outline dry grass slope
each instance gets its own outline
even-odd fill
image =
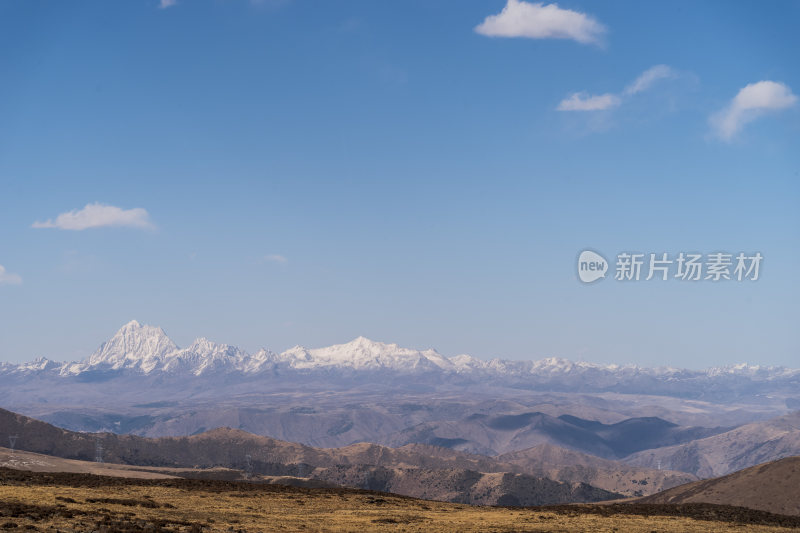
[[[29,531],[170,532],[344,531],[465,532],[490,531],[498,532],[535,531],[716,532],[740,531],[767,532],[787,531],[800,527],[800,519],[738,508],[700,504],[682,506],[666,505],[588,505],[541,508],[513,508],[481,507],[428,501],[366,491],[339,489],[305,489],[285,486],[177,479],[156,480],[115,478],[71,473],[47,474],[0,469],[0,528]]]
[[[800,516],[800,457],[791,457],[745,469],[723,477],[700,481],[677,487],[639,500],[644,503],[708,503],[734,505],[776,513]]]

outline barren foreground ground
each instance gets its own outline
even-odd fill
[[[464,531],[615,531],[635,532],[785,531],[800,527],[800,519],[730,507],[695,504],[682,506],[664,505],[594,505],[539,508],[507,508],[479,507],[427,501],[363,491],[336,489],[306,489],[281,486],[180,479],[158,480],[111,478],[81,474],[49,474],[0,469],[0,529],[11,531],[188,531],[405,531],[409,532]]]

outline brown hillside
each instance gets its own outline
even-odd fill
[[[762,422],[747,424],[723,433],[683,444],[641,451],[624,458],[625,462],[639,467],[652,468],[662,465],[666,468],[692,473],[702,478],[717,477],[770,461],[782,458],[800,455],[800,411]]]
[[[604,490],[629,496],[645,495],[693,480],[692,476],[633,467],[550,446],[509,455],[509,461],[423,444],[411,444],[395,448],[366,443],[361,443],[339,448],[317,448],[255,435],[236,429],[220,428],[189,437],[147,438],[131,435],[77,433],[61,429],[30,418],[0,409],[0,434],[18,434],[17,448],[62,458],[94,461],[96,454],[96,443],[101,443],[104,462],[163,468],[188,468],[209,469],[218,467],[247,470],[256,475],[271,476],[312,477],[339,484],[343,476],[364,487],[376,477],[382,479],[391,471],[398,476],[401,470],[416,469],[443,471],[457,470],[487,473],[511,473],[575,484],[588,484]],[[412,487],[415,483],[388,480],[383,487],[395,486]],[[382,469],[380,475],[368,476],[366,465],[373,470]],[[416,475],[402,474],[405,479],[422,479]],[[342,467],[350,470],[345,476],[341,471]],[[511,484],[511,478],[497,478]],[[543,456],[539,452],[549,450],[549,455]],[[550,459],[556,460],[556,464],[547,464]],[[447,473],[445,479],[455,479]]]
[[[530,475],[549,478],[567,482],[582,482],[612,491],[634,496],[642,496],[694,481],[696,477],[688,473],[644,468],[631,466],[621,462],[605,459],[552,445],[544,444],[530,449],[513,452],[496,457],[497,461],[517,467],[520,471]]]
[[[304,478],[323,482],[441,500],[484,504],[537,505],[576,502],[594,502],[618,498],[622,495],[578,481],[567,483],[521,473],[502,473],[505,466],[489,458],[453,452],[446,458],[425,454],[415,449],[395,449],[369,444],[358,444],[338,449],[321,449],[254,435],[236,429],[222,428],[189,437],[168,437],[153,439],[129,435],[73,433],[6,411],[0,411],[0,431],[18,435],[17,448],[69,459],[90,460],[95,457],[98,443],[102,448],[103,461],[154,468],[188,468],[200,471],[218,468],[234,469],[262,479],[280,477]]]
[[[800,457],[791,457],[751,467],[722,477],[690,483],[650,496],[637,500],[643,503],[675,504],[692,503],[708,503],[741,506],[773,513],[792,515],[800,515]]]

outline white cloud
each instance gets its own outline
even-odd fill
[[[741,130],[743,126],[770,111],[778,111],[792,107],[797,101],[797,96],[793,94],[790,88],[782,83],[767,80],[750,84],[741,89],[726,108],[711,117],[710,121],[718,136],[725,140],[730,140]]]
[[[147,229],[155,229],[154,225],[150,220],[148,212],[142,208],[135,208],[126,210],[115,206],[94,203],[86,205],[83,209],[75,210],[60,214],[53,220],[37,221],[32,224],[32,228],[55,228],[65,230],[82,230],[93,228],[113,226],[120,227],[129,227]]]
[[[571,94],[560,102],[556,109],[560,111],[592,111],[605,110],[620,106],[625,98],[648,90],[654,83],[661,79],[676,77],[677,73],[670,67],[666,65],[657,65],[648,69],[641,74],[619,94],[607,93],[600,95],[590,95],[584,92],[577,92]]]
[[[631,95],[639,93],[648,89],[656,82],[661,79],[672,78],[676,76],[675,72],[671,67],[662,64],[654,66],[645,71],[633,82],[625,88],[624,93],[626,95]]]
[[[557,110],[562,111],[591,111],[604,110],[619,106],[621,102],[619,97],[610,93],[599,95],[588,95],[585,93],[574,93],[562,100],[558,105]]]
[[[177,0],[160,0],[159,7],[161,9],[165,9],[176,5],[177,4]]]
[[[536,39],[558,38],[571,39],[584,44],[600,44],[606,28],[590,16],[580,12],[559,8],[557,4],[530,3],[520,0],[507,0],[507,4],[499,14],[487,16],[485,20],[475,28],[476,32],[485,36],[500,37],[520,37]]]
[[[22,283],[22,278],[17,274],[11,273],[7,271],[3,265],[0,265],[0,284],[5,284],[18,285]]]
[[[272,254],[264,256],[263,261],[268,262],[284,264],[288,262],[288,259],[284,256],[277,254]]]

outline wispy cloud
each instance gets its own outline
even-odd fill
[[[735,136],[746,124],[771,111],[775,112],[787,109],[795,105],[797,98],[788,86],[779,82],[765,80],[750,84],[741,89],[726,108],[712,116],[710,120],[711,125],[717,135],[722,139],[728,141],[732,140]]]
[[[103,227],[130,227],[144,229],[154,229],[155,225],[151,221],[148,212],[142,208],[124,209],[114,206],[96,203],[86,205],[83,209],[70,211],[60,214],[54,219],[50,219],[43,221],[37,221],[32,224],[32,228],[55,228],[65,230],[82,230]]]
[[[589,95],[585,93],[573,93],[559,103],[557,110],[562,111],[592,111],[609,109],[620,105],[621,99],[616,95],[609,93],[598,95]]]
[[[284,264],[288,262],[288,260],[285,256],[277,254],[269,254],[262,258],[263,262],[267,262],[274,263]]]
[[[177,0],[160,0],[159,7],[159,9],[164,9],[175,6],[177,4]]]
[[[8,272],[3,265],[0,265],[0,284],[18,285],[22,283],[22,278],[17,274]]]
[[[531,3],[520,0],[508,0],[506,5],[499,14],[487,16],[485,20],[475,28],[476,32],[485,36],[498,37],[518,37],[536,39],[571,39],[584,44],[601,44],[606,28],[592,17],[584,13],[567,9],[560,8],[557,4]]]
[[[664,79],[677,77],[677,73],[670,67],[662,64],[651,67],[645,71],[623,90],[625,95],[633,95],[645,91],[658,81]]]
[[[641,93],[649,89],[658,81],[662,79],[677,77],[677,73],[670,67],[666,65],[657,65],[648,69],[641,74],[619,94],[609,93],[598,95],[591,95],[585,92],[578,92],[572,93],[561,101],[556,108],[559,111],[595,111],[612,109],[621,105],[625,98]]]

